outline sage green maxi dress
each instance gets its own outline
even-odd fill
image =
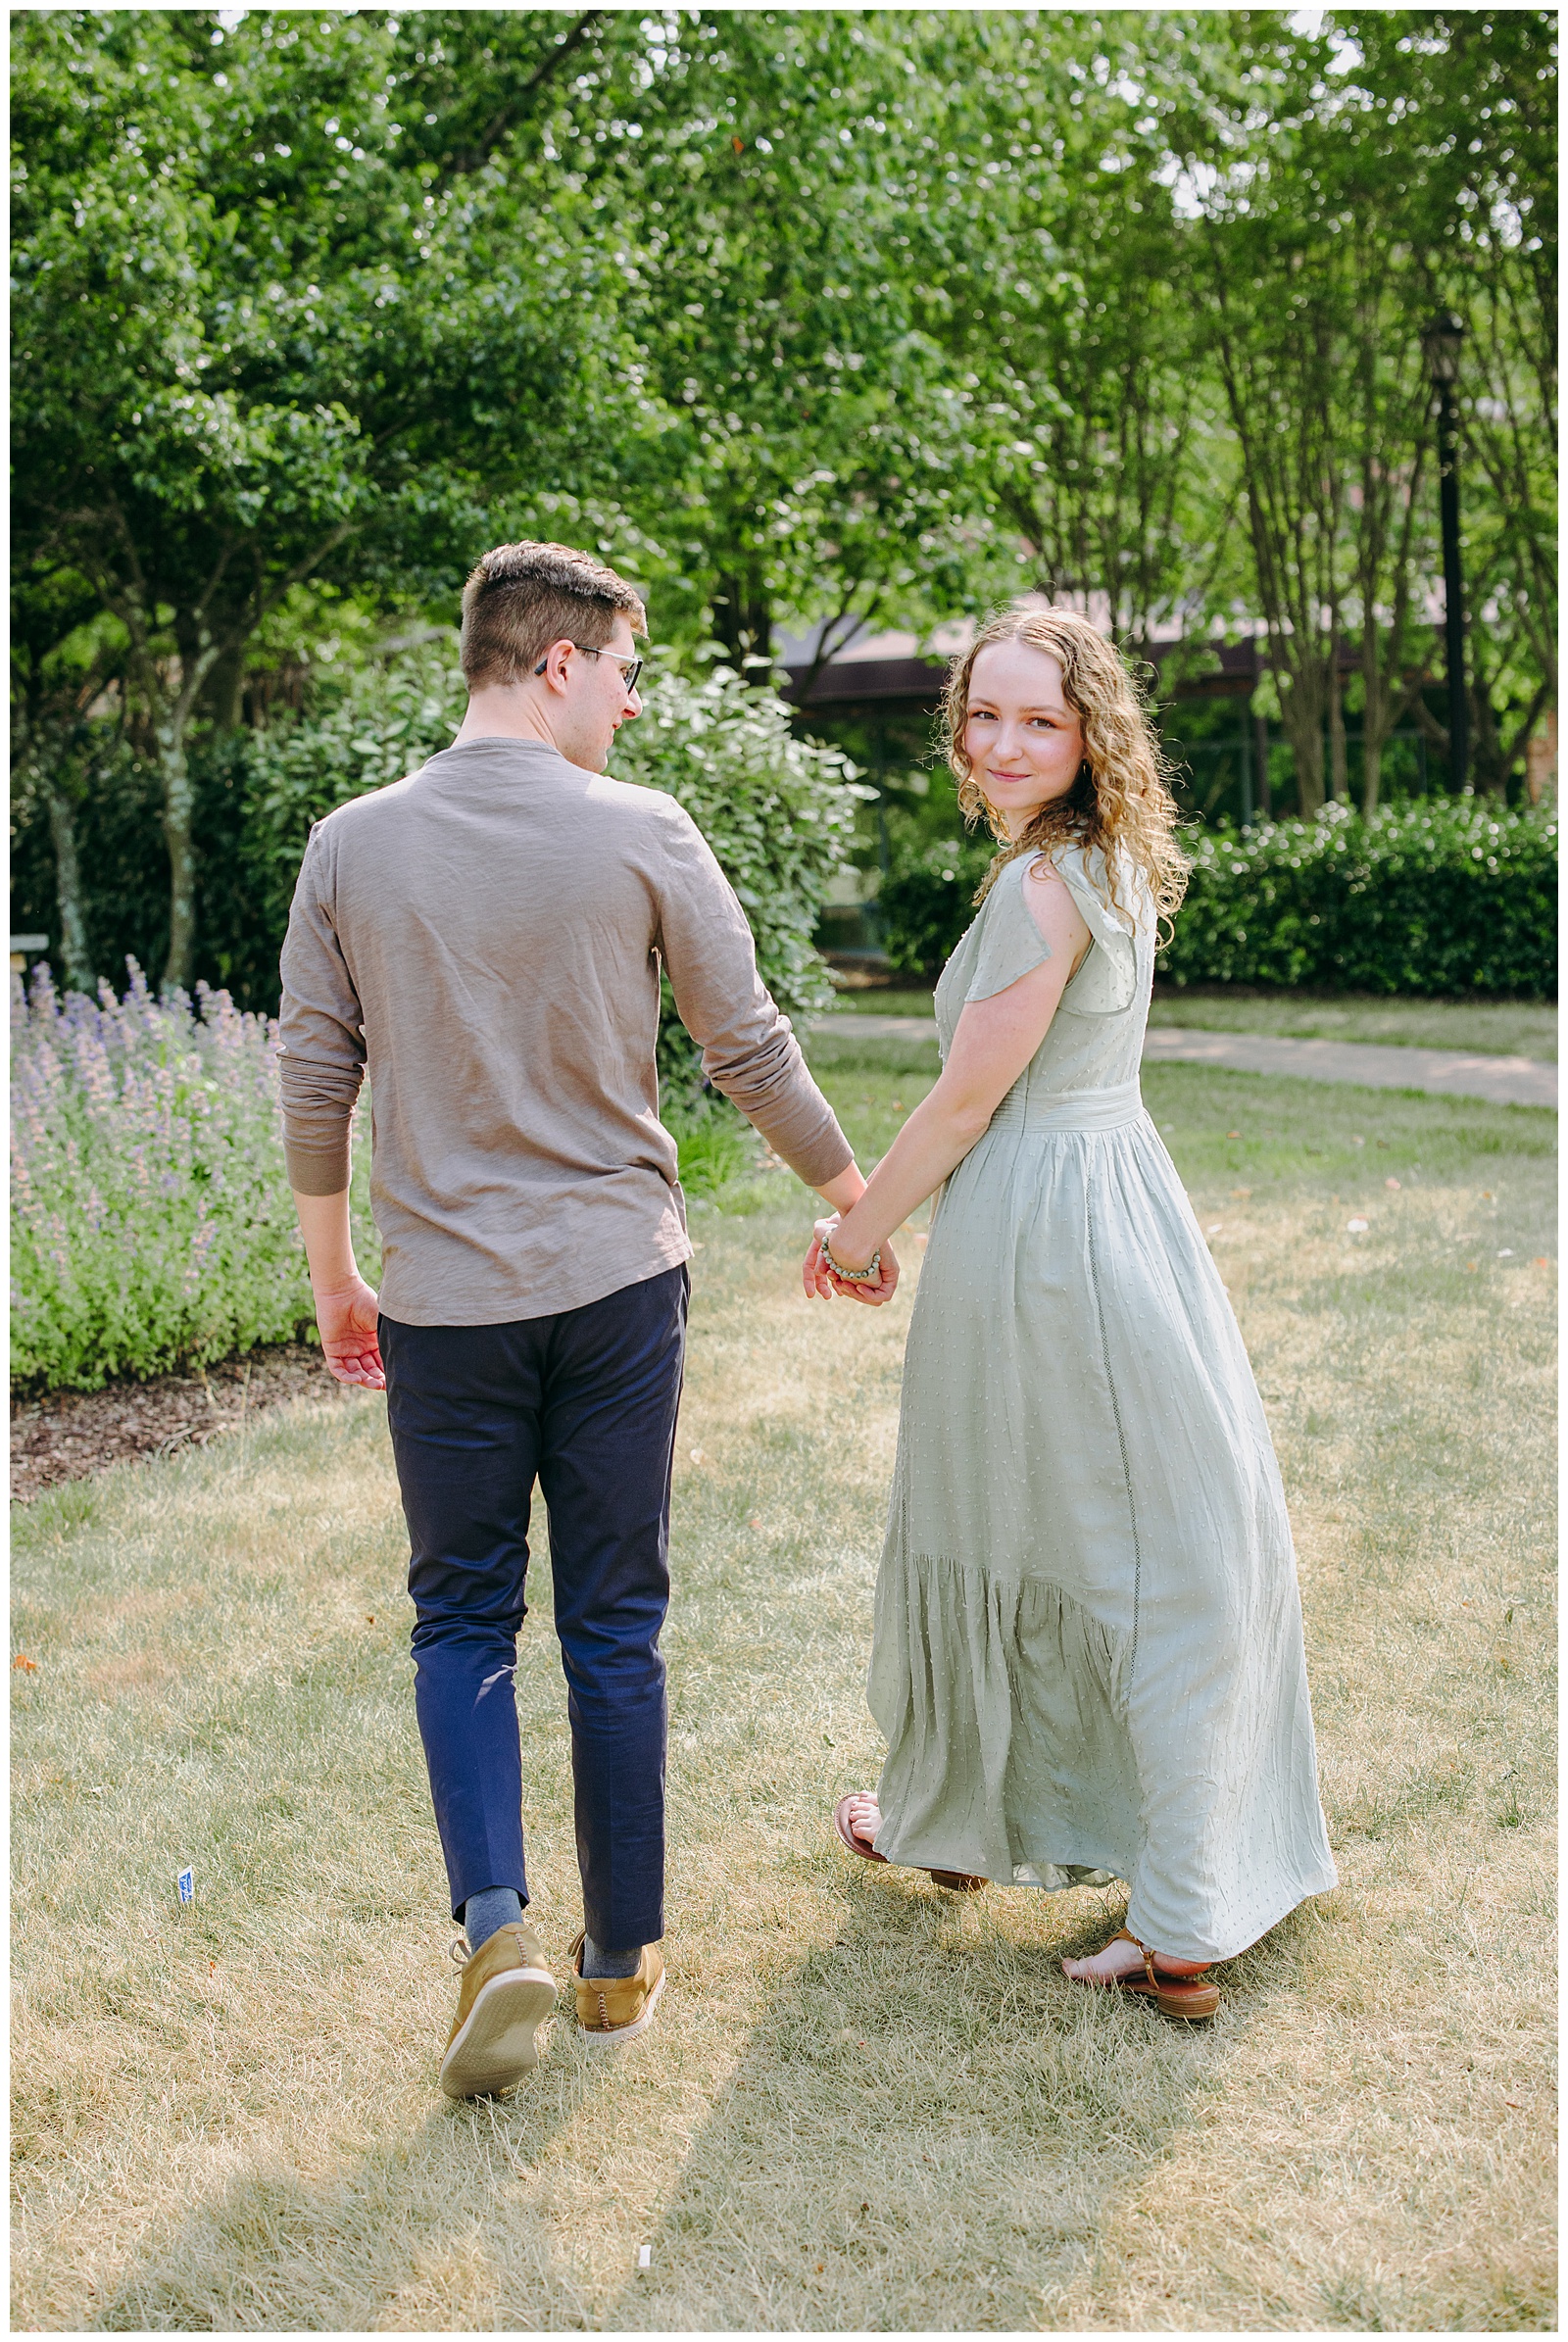
[[[939,1195],[908,1336],[890,1523],[877,1587],[869,1704],[888,1740],[875,1849],[892,1861],[1047,1888],[1128,1880],[1130,1932],[1172,1957],[1224,1960],[1247,1948],[1305,1897],[1337,1883],[1319,1800],[1294,1552],[1280,1475],[1238,1325],[1183,1187],[1140,1097],[1139,1071],[1152,977],[1156,920],[1146,889],[1118,913],[1099,852],[1069,844],[1051,854],[1094,938],[1037,1054]],[[944,971],[934,1002],[944,1057],[964,1003],[997,995],[1051,955],[1022,897],[1029,856],[1006,865]]]

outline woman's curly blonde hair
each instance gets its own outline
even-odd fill
[[[1067,609],[1016,606],[990,618],[950,671],[942,708],[943,746],[956,781],[959,808],[971,828],[984,818],[1002,847],[975,899],[978,904],[1007,863],[1069,839],[1102,849],[1113,897],[1129,866],[1147,881],[1157,914],[1169,920],[1183,900],[1190,863],[1174,837],[1178,811],[1143,692],[1121,656],[1082,614]],[[1003,819],[986,799],[963,745],[972,671],[979,653],[993,644],[1015,640],[1052,656],[1060,665],[1065,699],[1081,718],[1086,756],[1070,792],[1039,810],[1016,843],[1008,838]]]

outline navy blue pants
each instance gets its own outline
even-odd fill
[[[599,1947],[620,1950],[660,1939],[663,1931],[665,1671],[658,1640],[666,1610],[669,1493],[685,1338],[689,1275],[681,1266],[572,1311],[497,1325],[415,1327],[380,1319],[392,1444],[410,1535],[416,1711],[456,1920],[470,1893],[510,1885],[528,1903],[521,1824],[521,1766],[514,1683],[517,1633],[524,1618],[530,1500],[537,1478],[548,1508],[556,1622],[568,1689],[577,1843],[587,1933]]]

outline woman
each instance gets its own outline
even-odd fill
[[[1278,1468],[1240,1333],[1183,1188],[1138,1094],[1158,917],[1180,903],[1186,870],[1148,715],[1119,657],[1083,617],[1056,609],[1013,610],[989,622],[949,681],[948,749],[965,817],[986,815],[1003,848],[935,997],[944,1070],[849,1213],[820,1223],[805,1270],[808,1293],[885,1299],[898,1272],[879,1252],[909,1212],[940,1188],[907,1345],[890,1524],[877,1591],[869,1703],[889,1744],[879,1791],[843,1800],[835,1821],[853,1852],[933,1871],[943,1884],[1131,1882],[1126,1927],[1094,1958],[1062,1964],[1073,1981],[1145,1991],[1171,2015],[1208,2017],[1220,2003],[1206,1969],[1247,1949],[1302,1899],[1337,1883],[1320,1807],[1293,1549]]]

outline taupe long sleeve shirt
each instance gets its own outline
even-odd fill
[[[542,744],[490,738],[439,753],[410,778],[335,809],[311,832],[282,952],[281,1069],[285,1144],[291,1183],[302,1194],[334,1195],[348,1186],[350,1122],[367,1068],[371,1082],[373,1209],[384,1246],[381,1304],[390,1319],[416,1325],[502,1323],[580,1306],[690,1257],[674,1142],[659,1121],[655,1056],[662,961],[708,1073],[807,1183],[820,1187],[848,1166],[853,1152],[806,1067],[790,1026],[759,980],[748,923],[711,852],[688,814],[667,795],[587,773]]]

